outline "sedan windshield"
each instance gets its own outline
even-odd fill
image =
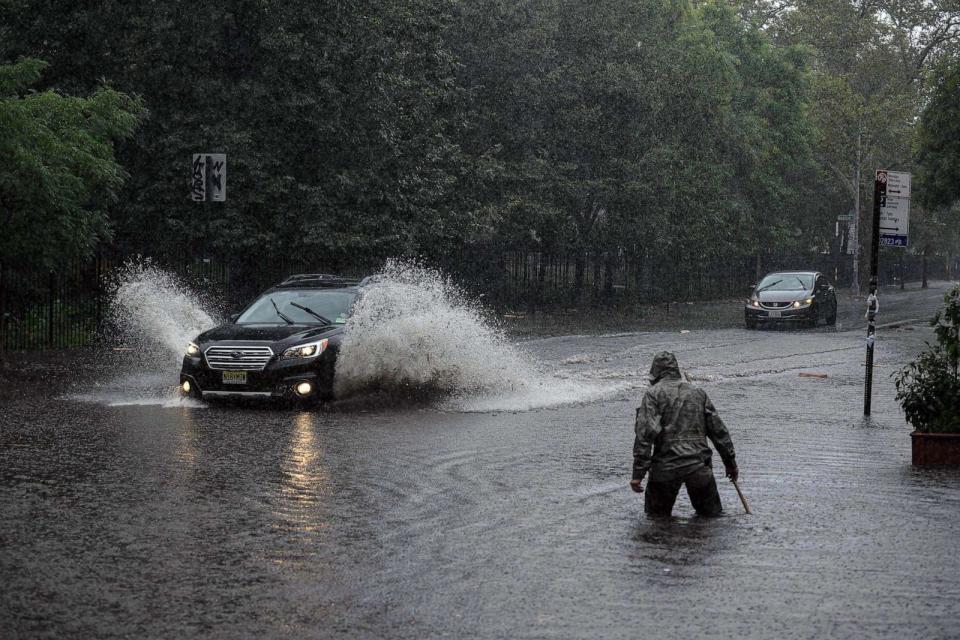
[[[290,290],[278,291],[264,295],[253,304],[236,320],[236,324],[286,324],[290,323],[305,324],[326,324],[320,317],[328,319],[334,324],[345,324],[356,296],[355,292],[336,290]]]
[[[757,286],[757,291],[793,291],[808,290],[812,289],[813,283],[813,274],[794,274],[778,273],[766,276]]]

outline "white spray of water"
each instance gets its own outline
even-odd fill
[[[187,285],[174,275],[148,262],[126,264],[117,275],[111,306],[110,319],[112,324],[118,331],[125,346],[134,347],[142,353],[152,354],[161,359],[156,365],[165,369],[172,365],[178,365],[188,342],[198,334],[219,324],[218,318],[205,310],[209,305]]]
[[[176,388],[179,365],[187,343],[203,331],[217,325],[216,317],[204,309],[211,307],[186,284],[172,274],[147,261],[127,263],[113,275],[110,285],[111,303],[108,317],[110,348],[121,351],[111,353],[123,361],[117,368],[128,372],[107,382],[95,384],[84,392],[68,395],[70,399],[105,404],[109,406],[149,405],[169,407],[203,407],[203,403],[181,397]]]
[[[337,365],[337,394],[342,397],[374,391],[433,400],[442,409],[456,411],[522,411],[543,407],[591,401],[619,392],[624,384],[555,372],[546,374],[533,358],[508,340],[502,331],[487,319],[481,308],[447,279],[435,271],[411,263],[391,261],[366,289],[349,318]],[[147,262],[128,264],[117,274],[113,288],[110,320],[116,331],[116,345],[130,348],[137,362],[136,371],[72,398],[116,405],[205,406],[198,402],[180,399],[175,389],[176,373],[186,344],[198,334],[219,323],[212,305],[178,277]]]
[[[480,308],[447,279],[435,271],[407,262],[391,261],[365,290],[348,321],[337,365],[337,391],[340,396],[374,389],[403,394],[419,393],[442,397],[441,408],[463,411],[528,410],[533,408],[591,400],[617,391],[613,386],[559,378],[543,373],[531,358],[508,340],[501,330],[486,320]]]

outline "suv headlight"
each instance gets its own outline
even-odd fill
[[[186,348],[186,355],[195,357],[200,354],[200,349],[198,345],[193,342],[189,342]]]
[[[281,355],[281,359],[300,358],[312,358],[321,354],[328,347],[328,338],[322,340],[308,343],[288,348]]]

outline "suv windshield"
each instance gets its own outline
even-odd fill
[[[236,324],[287,324],[283,316],[298,324],[326,324],[303,308],[304,307],[330,320],[335,324],[345,324],[358,293],[352,291],[336,290],[301,290],[276,291],[264,295],[254,303],[236,320]]]
[[[810,290],[813,286],[813,274],[808,274],[775,273],[767,276],[758,284],[757,291],[791,291]]]

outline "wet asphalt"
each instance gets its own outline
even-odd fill
[[[872,417],[863,417],[864,334],[859,300],[845,308],[838,329],[748,331],[737,326],[524,338],[521,346],[554,377],[614,388],[604,399],[522,411],[461,412],[386,398],[356,399],[314,411],[268,406],[200,405],[151,402],[151,392],[167,384],[165,372],[107,371],[63,360],[6,395],[0,419],[0,638],[686,638],[957,637],[960,633],[960,558],[955,537],[960,520],[960,470],[911,467],[909,429],[894,399],[891,373],[914,357],[933,334],[923,321],[879,329]],[[672,520],[647,520],[641,498],[628,490],[633,415],[653,353],[674,350],[687,374],[705,388],[730,428],[740,461],[741,485],[755,513],[745,516],[732,486],[717,474],[726,517],[714,520],[697,519],[682,493]],[[881,323],[928,318],[941,300],[944,285],[882,297]],[[48,392],[59,384],[71,384],[70,393]]]

